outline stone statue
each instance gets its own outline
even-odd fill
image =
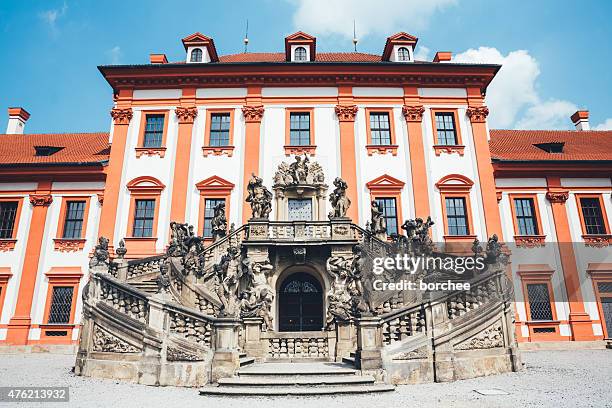
[[[183,223],[179,223],[172,221],[170,225],[171,234],[170,243],[166,251],[167,257],[177,257],[181,258],[181,263],[183,267],[183,274],[187,275],[192,272],[196,277],[201,277],[204,269],[204,251],[203,238],[199,237],[195,235],[193,226]]]
[[[188,249],[185,243],[186,239],[190,236],[190,232],[188,224],[183,224],[172,221],[170,224],[170,230],[171,234],[170,239],[170,243],[168,247],[166,252],[167,256],[174,257],[182,257],[187,253]]]
[[[350,206],[351,202],[346,193],[348,186],[346,182],[342,178],[338,177],[333,182],[335,188],[330,197],[330,202],[332,206],[332,210],[329,215],[330,218],[334,218],[345,217],[348,209]]]
[[[402,249],[412,253],[424,255],[429,254],[433,251],[433,243],[429,235],[429,231],[434,222],[432,221],[430,215],[425,222],[422,218],[417,218],[413,220],[406,220],[401,227],[406,232],[406,236],[401,236],[397,237],[399,245],[403,247]]]
[[[161,263],[160,268],[160,275],[157,277],[156,282],[158,286],[158,290],[157,293],[165,294],[170,292],[170,278],[168,272],[168,265],[165,263]]]
[[[95,247],[94,252],[90,260],[89,264],[89,268],[104,267],[108,268],[109,264],[109,252],[108,248],[109,240],[102,236],[98,238],[98,243]]]
[[[485,262],[489,264],[506,264],[508,261],[508,255],[503,252],[502,246],[499,242],[498,236],[494,233],[488,240],[485,251]]]
[[[241,317],[260,317],[264,319],[266,329],[272,329],[273,325],[273,320],[271,314],[271,307],[274,297],[274,291],[268,282],[268,277],[274,269],[268,258],[262,261],[253,261],[249,258],[245,257],[242,262],[249,280],[247,284],[247,289],[244,293],[248,294],[248,298],[241,298]]]
[[[227,221],[225,213],[225,202],[221,202],[214,207],[214,215],[211,221],[212,238],[214,242],[221,238],[226,236],[227,230]]]
[[[387,229],[386,220],[383,215],[384,210],[381,206],[377,201],[373,200],[371,203],[371,221],[370,228],[373,234],[386,238]]]
[[[118,247],[115,251],[116,254],[118,259],[124,259],[125,256],[127,252],[127,250],[125,247],[125,241],[122,239],[121,239]]]
[[[309,159],[307,155],[304,155],[304,160],[299,156],[295,156],[295,162],[289,166],[290,171],[293,178],[293,182],[297,184],[303,184],[307,182],[308,170]]]
[[[272,194],[263,184],[263,180],[253,174],[247,186],[248,196],[245,200],[250,203],[252,214],[252,218],[268,219],[271,209]]]
[[[324,184],[325,179],[322,167],[318,162],[311,162],[308,156],[305,153],[304,156],[295,156],[295,160],[293,163],[289,164],[285,162],[281,162],[274,176],[274,187],[286,187],[300,184],[304,185],[314,185],[318,186]]]

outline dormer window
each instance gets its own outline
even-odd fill
[[[299,62],[307,61],[307,52],[305,48],[300,46],[300,47],[295,48],[294,55],[294,61]]]
[[[52,146],[34,146],[35,150],[35,156],[50,156],[58,152],[63,149],[64,149],[64,147]]]
[[[191,51],[190,62],[202,62],[203,53],[201,48],[195,48]]]
[[[398,61],[406,62],[404,61],[410,61],[410,54],[408,48],[404,47],[400,47],[397,51],[397,57]]]
[[[564,144],[566,143],[562,142],[550,142],[548,143],[542,143],[534,144],[534,146],[548,153],[563,153]]]

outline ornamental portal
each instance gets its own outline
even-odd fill
[[[215,206],[212,222],[215,240],[209,245],[187,224],[171,223],[172,239],[164,255],[127,261],[123,258],[127,250],[121,245],[115,251],[117,258],[110,259],[107,240],[102,237],[90,262],[91,278],[84,292],[84,325],[81,334],[76,370],[79,375],[125,378],[148,384],[198,386],[236,375],[247,362],[300,361],[347,362],[351,367],[392,383],[446,381],[515,370],[520,367],[513,334],[511,289],[506,278],[506,257],[495,235],[484,245],[475,240],[462,255],[444,252],[431,241],[429,230],[434,220],[410,219],[401,226],[402,234],[387,235],[384,208],[373,202],[371,220],[364,229],[345,216],[351,204],[345,181],[337,177],[329,188],[321,166],[307,156],[297,157],[290,163],[280,163],[270,191],[262,178],[253,175],[247,188],[252,217],[244,226],[227,228],[224,205]],[[377,290],[377,281],[398,282],[405,279],[415,282],[469,282],[469,291],[419,292],[397,285],[388,290]],[[380,268],[381,260],[396,258],[430,259],[435,267],[406,272],[398,268]],[[448,263],[462,266],[461,276],[443,268]],[[484,266],[469,269],[467,264]]]

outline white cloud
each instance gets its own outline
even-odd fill
[[[452,61],[462,63],[485,63],[502,64],[501,68],[487,90],[486,100],[491,112],[489,122],[492,128],[504,128],[511,127],[516,121],[518,113],[524,108],[533,106],[539,102],[539,97],[535,87],[536,80],[540,73],[537,61],[525,50],[513,51],[504,56],[501,52],[494,48],[488,47],[480,47],[476,49],[470,49],[455,56]]]
[[[430,50],[428,47],[422,46],[418,46],[415,51],[414,58],[417,61],[429,61]]]
[[[38,14],[39,18],[47,24],[48,24],[53,33],[57,33],[57,20],[65,15],[68,9],[68,4],[64,0],[62,7],[58,9],[52,9],[43,11]]]
[[[387,36],[395,32],[409,29],[414,32],[427,27],[431,17],[435,12],[457,3],[458,0],[315,0],[289,0],[297,6],[293,16],[293,22],[296,29],[322,36],[329,35],[337,35],[349,39],[353,37],[353,23],[355,19],[357,30],[357,37],[362,38],[370,34],[380,34]]]
[[[106,51],[106,54],[109,59],[111,64],[115,65],[120,64],[122,53],[121,48],[118,46],[114,46],[114,47]]]
[[[578,110],[577,106],[570,102],[562,100],[551,99],[544,102],[538,103],[529,107],[521,119],[516,123],[515,128],[520,129],[564,129],[571,125],[570,116]]]
[[[594,127],[593,130],[612,130],[612,118],[608,118],[602,123]]]

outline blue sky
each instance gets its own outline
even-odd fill
[[[351,51],[352,20],[357,20],[358,50],[380,54],[387,36],[400,30],[419,36],[417,55],[431,59],[437,50],[453,51],[458,61],[503,63],[504,67],[490,88],[487,102],[491,110],[491,127],[510,128],[572,128],[568,116],[579,107],[591,110],[591,127],[612,128],[612,77],[609,66],[612,62],[612,25],[607,21],[612,13],[612,1],[577,2],[545,0],[516,2],[487,0],[342,0],[186,1],[122,0],[89,1],[81,0],[14,1],[0,0],[0,50],[3,56],[0,66],[0,110],[10,106],[24,106],[32,115],[25,130],[30,133],[89,131],[107,131],[110,124],[111,90],[95,66],[116,63],[146,63],[151,52],[166,53],[170,61],[183,59],[182,37],[197,31],[213,37],[220,54],[242,52],[245,19],[249,18],[250,51],[282,51],[284,36],[300,29],[317,36],[317,50],[322,51]]]

